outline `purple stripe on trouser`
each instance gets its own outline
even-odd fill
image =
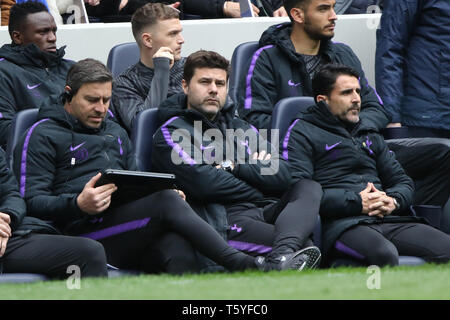
[[[255,52],[252,58],[248,73],[246,79],[246,96],[244,108],[246,109],[250,109],[251,108],[252,100],[252,96],[251,81],[256,63],[256,62],[260,55],[263,50],[274,47],[272,46],[274,45],[269,45],[262,47]]]
[[[35,123],[29,130],[25,139],[22,152],[21,165],[20,187],[20,192],[22,197],[26,196],[25,195],[26,175],[26,164],[28,147],[31,136],[32,133],[36,126],[45,121],[49,120],[49,118],[45,118]]]
[[[229,240],[228,243],[231,246],[241,251],[252,252],[263,253],[267,253],[271,251],[272,251],[272,247],[270,247],[258,244]]]
[[[341,242],[340,241],[336,241],[335,245],[335,249],[345,254],[361,260],[365,259],[365,256],[362,255],[353,249],[350,248]]]
[[[139,220],[135,220],[114,226],[100,230],[85,234],[80,235],[80,236],[92,239],[97,240],[113,236],[119,234],[138,229],[145,227],[147,225],[151,218],[149,217]]]
[[[283,151],[282,155],[285,160],[288,161],[288,144],[291,132],[296,123],[300,120],[298,119],[296,119],[291,125],[288,129],[284,139],[283,142]]]
[[[174,142],[167,127],[170,123],[180,117],[172,117],[172,118],[162,125],[161,130],[163,134],[164,138],[168,145],[172,147],[178,154],[183,160],[186,164],[187,163],[192,166],[196,164],[195,160],[190,157],[178,144]]]

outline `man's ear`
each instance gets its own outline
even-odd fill
[[[291,16],[294,21],[300,24],[303,24],[304,22],[304,13],[303,9],[293,7],[290,11]]]
[[[22,36],[20,31],[13,31],[11,35],[12,40],[14,43],[14,44],[18,45],[22,45],[23,43]]]
[[[187,96],[188,92],[188,84],[186,80],[184,79],[182,79],[182,85],[183,91]]]
[[[149,49],[152,49],[152,35],[149,33],[142,33],[141,38],[143,46],[144,46]]]
[[[317,102],[324,101],[328,103],[328,99],[326,95],[317,95],[316,100]]]

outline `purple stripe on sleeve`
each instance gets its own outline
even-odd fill
[[[272,251],[272,247],[265,246],[263,245],[245,242],[229,240],[228,243],[231,246],[241,251],[252,252],[263,253],[267,253],[271,251]]]
[[[336,241],[335,246],[335,248],[339,251],[344,253],[345,254],[355,258],[361,260],[365,259],[365,256],[362,255],[353,249],[350,248],[341,242],[340,241]]]
[[[0,111],[0,118],[3,118],[3,115]]]
[[[146,226],[152,218],[148,217],[140,220],[135,220],[114,226],[96,231],[86,234],[80,235],[80,236],[88,238],[95,240],[103,239],[109,237],[126,232],[142,228]]]
[[[109,115],[113,118],[115,117],[113,113],[109,108],[108,111]]]
[[[23,146],[21,162],[21,166],[20,187],[20,192],[22,197],[24,197],[25,193],[26,177],[26,164],[28,147],[31,136],[32,133],[36,126],[45,121],[49,120],[49,118],[46,118],[39,121],[32,125],[28,132]]]
[[[383,105],[384,105],[382,100],[378,93],[377,92],[375,88],[370,85],[367,78],[365,78],[366,82],[367,82],[367,86],[373,90],[377,97],[380,104]]]
[[[285,160],[288,161],[288,144],[290,136],[292,130],[295,125],[300,119],[296,119],[291,125],[288,129],[283,141],[283,151],[282,155]]]
[[[246,80],[246,96],[244,108],[246,109],[250,109],[252,104],[252,96],[251,81],[253,76],[253,72],[255,67],[256,62],[260,55],[263,50],[274,47],[272,46],[274,45],[269,45],[262,47],[255,52],[252,58]]]
[[[179,117],[173,117],[170,119],[165,123],[163,125],[161,128],[164,138],[169,146],[171,146],[178,154],[183,160],[186,164],[187,163],[192,166],[196,164],[195,160],[190,157],[178,144],[174,142],[167,127],[169,124]]]

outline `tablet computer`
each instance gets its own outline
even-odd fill
[[[171,174],[151,172],[134,171],[114,169],[106,169],[96,184],[95,187],[110,183],[114,183],[118,188],[112,195],[111,205],[114,207],[137,200],[158,191],[166,189],[172,189],[176,188],[175,183],[175,175]]]

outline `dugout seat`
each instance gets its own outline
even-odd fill
[[[129,67],[137,63],[140,59],[140,55],[138,45],[134,42],[127,42],[129,43],[124,43],[114,46],[109,52],[107,60],[107,66],[115,78],[119,75]]]

